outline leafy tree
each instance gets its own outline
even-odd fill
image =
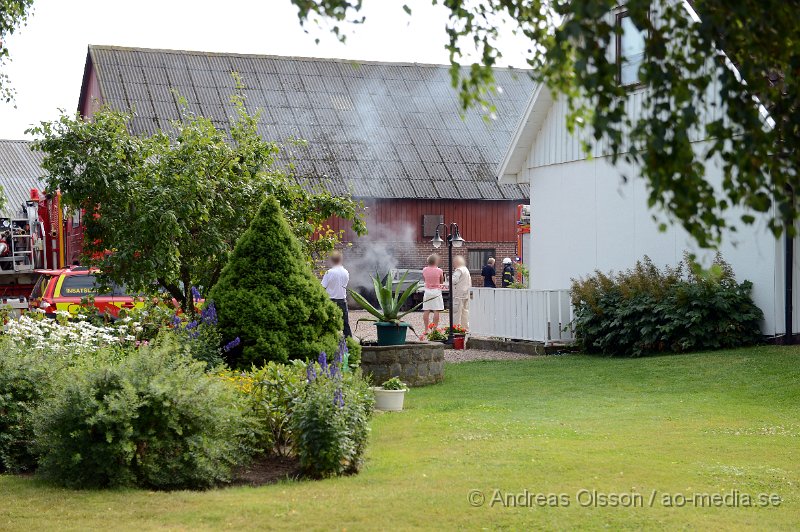
[[[230,259],[210,295],[217,305],[218,322],[227,337],[239,337],[239,345],[227,351],[230,366],[247,367],[269,361],[285,362],[291,358],[316,359],[320,352],[335,353],[342,328],[342,313],[330,299],[304,258],[302,248],[283,215],[278,201],[270,196],[263,203],[249,228],[237,242]]]
[[[33,0],[0,0],[0,68],[4,65],[9,56],[9,50],[6,45],[5,38],[14,33],[18,27],[24,24],[31,12],[32,8]],[[13,100],[14,93],[8,83],[8,76],[0,71],[0,100],[4,100],[7,103]]]
[[[265,196],[274,195],[290,214],[293,230],[303,240],[306,256],[332,248],[340,235],[329,232],[315,237],[314,230],[332,215],[351,220],[357,232],[365,232],[359,205],[347,197],[336,197],[323,191],[311,194],[292,177],[274,167],[280,151],[277,144],[263,140],[257,133],[257,116],[246,113],[241,95],[231,98],[237,111],[227,130],[216,128],[210,120],[185,111],[171,133],[159,132],[149,137],[129,134],[130,115],[106,109],[95,114],[90,122],[79,117],[63,116],[57,121],[44,123],[30,131],[40,137],[33,147],[46,153],[41,167],[48,173],[48,190],[60,189],[69,208],[84,210],[84,262],[102,269],[104,279],[126,284],[134,290],[148,291],[159,285],[181,303],[183,310],[194,313],[192,287],[213,287],[236,241],[249,224]]]
[[[614,155],[637,165],[649,186],[649,204],[662,207],[705,246],[716,245],[729,225],[725,218],[734,207],[744,207],[743,222],[754,223],[754,213],[763,213],[776,235],[785,228],[794,233],[794,220],[799,216],[796,191],[800,177],[800,95],[796,73],[800,60],[800,10],[797,3],[780,0],[696,0],[689,2],[674,0],[597,0],[589,1],[553,0],[432,0],[450,10],[447,30],[454,87],[458,87],[463,107],[484,104],[494,82],[491,68],[503,54],[498,38],[511,29],[531,41],[528,60],[536,79],[567,98],[572,112],[567,119],[570,128],[583,124],[597,140],[606,138]],[[621,3],[637,27],[646,32],[644,61],[639,70],[639,79],[648,89],[643,95],[645,110],[636,120],[625,112],[626,89],[617,83],[617,66],[608,51],[622,30],[614,21]],[[357,15],[364,0],[294,0],[302,23],[318,16],[335,20],[334,31],[343,39],[338,22],[364,22]],[[720,190],[706,180],[704,161],[719,156],[725,173]],[[696,154],[688,136],[696,130],[714,140],[708,152]],[[465,71],[457,67],[467,51],[464,46],[473,46],[481,59]],[[718,98],[723,116],[708,123],[703,113]],[[698,16],[690,15],[690,4]]]

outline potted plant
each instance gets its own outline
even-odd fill
[[[376,277],[372,278],[379,309],[372,305],[360,294],[348,288],[349,293],[358,304],[365,310],[373,316],[373,318],[362,318],[357,321],[370,321],[375,322],[377,328],[378,346],[403,345],[406,341],[406,333],[409,328],[416,333],[410,324],[400,321],[404,316],[418,309],[421,303],[407,311],[400,312],[405,303],[417,289],[418,283],[412,283],[403,291],[402,286],[408,273],[407,270],[397,284],[397,289],[393,288],[392,276],[387,275],[384,284]]]
[[[465,347],[465,338],[467,333],[467,329],[461,325],[457,324],[452,326],[453,342],[453,349],[459,350],[463,350]],[[451,328],[447,327],[444,332],[449,334]]]
[[[421,338],[428,341],[437,342],[443,342],[447,340],[448,336],[445,330],[440,328],[436,328],[434,324],[431,323],[428,327],[427,331]]]
[[[383,411],[403,411],[404,396],[408,388],[398,377],[393,377],[384,382],[380,387],[371,387],[375,395],[375,409]]]

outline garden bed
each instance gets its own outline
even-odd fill
[[[293,457],[286,457],[273,455],[269,455],[257,459],[247,466],[243,467],[237,471],[234,479],[231,483],[231,486],[250,486],[255,487],[263,485],[273,484],[285,480],[291,480],[300,478],[301,474],[299,460]]]

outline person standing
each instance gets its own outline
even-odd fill
[[[442,291],[444,276],[442,269],[438,267],[440,257],[436,254],[431,254],[427,260],[427,265],[422,271],[422,275],[424,283],[423,310],[423,320],[426,333],[430,322],[430,312],[434,311],[433,326],[438,327],[440,315],[440,311],[444,310],[444,305]]]
[[[513,266],[512,261],[509,257],[503,259],[502,283],[502,287],[506,288],[515,282],[515,270]]]
[[[468,320],[469,314],[469,300],[471,285],[472,287],[471,275],[467,267],[463,256],[456,256],[454,259],[455,270],[453,271],[451,285],[451,297],[453,297],[453,325],[461,325],[467,329],[469,326]]]
[[[495,259],[491,257],[487,260],[487,264],[482,268],[481,274],[484,280],[484,287],[496,288],[496,286],[494,278],[496,274],[495,265]]]
[[[322,284],[332,301],[341,309],[343,316],[343,332],[346,338],[352,336],[351,328],[349,322],[349,316],[347,302],[347,294],[346,289],[349,282],[349,273],[342,264],[343,258],[341,252],[337,251],[333,251],[329,257],[330,269],[323,275]]]

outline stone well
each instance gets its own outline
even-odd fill
[[[412,387],[440,383],[444,377],[444,344],[437,342],[409,342],[404,345],[386,346],[362,345],[361,367],[364,375],[370,376],[373,384],[378,385],[392,377],[398,377],[405,383]]]

